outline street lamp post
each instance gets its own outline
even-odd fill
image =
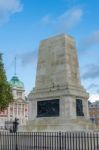
[[[13,133],[17,133],[19,123],[18,120],[20,119],[15,118],[15,120],[13,122]]]
[[[17,133],[19,122],[18,123],[19,119],[17,118],[16,117],[14,121],[5,121],[5,129],[10,131],[10,133],[15,133],[15,150],[18,150],[17,141]]]
[[[14,150],[18,150],[17,141],[17,132],[19,123],[18,120],[20,119],[15,118],[15,120],[13,122],[13,133],[15,133],[16,139],[16,149]]]

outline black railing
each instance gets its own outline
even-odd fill
[[[97,132],[35,132],[31,133],[25,132],[18,132],[17,135],[17,150],[99,150],[99,133]],[[0,132],[0,150],[16,150],[16,133],[14,133]]]

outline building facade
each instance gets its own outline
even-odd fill
[[[89,103],[89,113],[91,121],[98,125],[99,125],[99,101],[98,100],[92,103]]]
[[[11,121],[12,123],[16,117],[17,118],[19,119],[19,126],[27,125],[26,124],[26,123],[28,119],[28,102],[26,100],[24,86],[23,81],[22,83],[16,75],[14,76],[13,76],[10,82],[11,88],[12,86],[13,102],[10,104],[9,105],[7,109],[6,109],[1,112],[0,113],[0,128],[3,129],[5,128],[5,123],[8,127],[8,123],[9,125]]]

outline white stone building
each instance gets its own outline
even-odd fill
[[[21,126],[26,125],[27,119],[28,121],[28,102],[26,100],[24,86],[23,81],[22,83],[19,79],[16,75],[14,76],[13,76],[10,82],[10,84],[12,88],[13,99],[14,99],[13,103],[11,103],[7,109],[1,112],[0,113],[0,128],[3,129],[5,128],[5,121],[7,125],[12,121],[14,121],[15,118],[18,118],[19,120],[19,126]]]

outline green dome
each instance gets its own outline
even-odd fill
[[[22,83],[17,76],[13,76],[11,80],[10,79],[10,83],[11,87],[14,87],[23,89],[24,87],[23,81]]]

